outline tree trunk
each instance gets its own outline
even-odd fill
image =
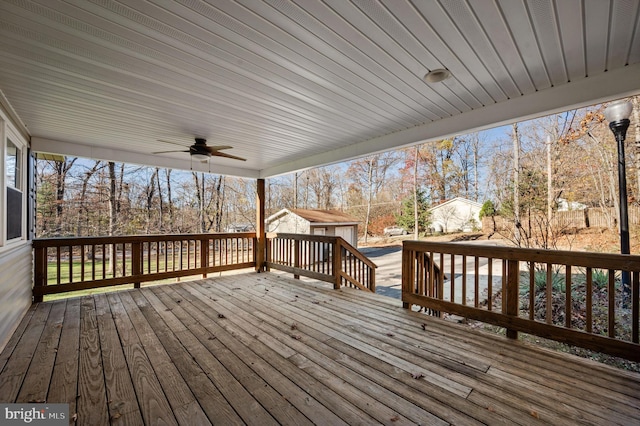
[[[519,163],[520,145],[518,131],[518,123],[513,123],[513,156],[514,164],[513,169],[514,191],[514,235],[517,246],[521,246],[520,225],[520,217],[519,194],[519,177],[520,161]]]
[[[116,200],[117,202],[116,193],[116,187],[117,183],[115,167],[115,162],[108,162],[109,180],[109,217],[108,236],[115,236],[117,215]],[[110,243],[108,246],[108,255],[109,265],[108,270],[113,272],[114,252],[114,246]]]
[[[79,213],[77,224],[77,230],[76,232],[78,236],[89,235],[87,231],[88,226],[87,225],[83,231],[83,223],[88,225],[88,219],[89,209],[86,203],[86,195],[88,183],[91,178],[96,172],[100,167],[101,161],[95,161],[94,166],[90,170],[86,172],[82,182],[81,194],[79,200],[80,204]]]
[[[166,169],[166,180],[167,194],[167,198],[169,217],[169,227],[168,232],[173,233],[174,231],[174,214],[172,197],[171,188],[171,178],[170,180],[171,173],[171,169]]]
[[[419,150],[419,146],[417,145],[415,146],[414,157],[413,184],[414,210],[414,239],[417,240],[419,239],[419,222],[418,199],[418,189],[417,176],[418,170]]]
[[[371,211],[372,198],[373,188],[372,176],[373,170],[373,166],[374,156],[369,159],[368,165],[367,192],[368,190],[367,199],[367,206],[365,222],[364,235],[364,243],[367,244],[368,234],[368,229]]]
[[[163,200],[161,184],[160,179],[159,169],[160,168],[156,167],[155,176],[156,174],[156,183],[158,190],[159,213],[158,224],[158,229],[160,233],[164,233],[164,204]]]

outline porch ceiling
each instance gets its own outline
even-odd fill
[[[528,0],[353,1],[271,0],[199,1],[69,0],[1,0],[0,5],[0,88],[28,129],[34,150],[175,168],[194,169],[250,177],[266,177],[450,135],[480,129],[640,92],[640,2],[636,0]],[[232,145],[228,153],[248,158],[246,162],[214,157],[209,165],[190,161],[186,153],[152,155],[148,153],[181,148],[158,140],[167,140],[190,146],[195,136],[207,138],[211,145]],[[427,71],[440,68],[450,69],[453,77],[438,84],[422,81]]]

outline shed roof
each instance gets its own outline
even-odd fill
[[[282,209],[282,210],[269,217],[266,222],[270,222],[286,214],[291,213],[296,215],[314,224],[356,224],[360,221],[356,218],[340,211],[336,210],[308,209]]]
[[[459,201],[474,207],[481,208],[482,204],[475,201],[471,200],[461,197],[457,197],[450,199],[430,208],[430,211],[438,209],[453,203],[457,201]]]

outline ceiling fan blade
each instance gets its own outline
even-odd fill
[[[178,142],[171,141],[165,140],[157,140],[157,142],[159,142],[174,145],[180,146],[184,146],[188,144],[189,142],[182,143]]]
[[[223,157],[238,160],[242,161],[246,161],[246,159],[241,157],[236,156],[217,151],[211,151],[211,155],[214,156]]]
[[[232,146],[224,145],[219,145],[215,146],[204,146],[204,148],[210,152],[229,149],[233,148]]]
[[[185,151],[183,150],[179,151],[177,150],[171,150],[173,151],[168,151],[154,152],[150,153],[153,154],[159,154],[172,153],[176,153],[180,152],[180,153],[184,152],[188,153],[191,151],[187,150]]]

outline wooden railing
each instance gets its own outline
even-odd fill
[[[343,285],[367,291],[375,292],[375,264],[355,248],[340,237],[331,236],[293,234],[285,234],[279,233],[267,235],[267,268],[277,269],[292,273],[295,277],[304,276],[332,283],[337,290]]]
[[[640,256],[528,249],[448,243],[433,243],[405,241],[403,247],[402,274],[402,300],[406,308],[417,305],[439,315],[445,312],[507,328],[507,337],[516,338],[519,331],[640,362],[639,326],[640,288]],[[620,280],[623,271],[627,271],[630,278],[629,286],[623,290]]]
[[[40,239],[33,240],[34,256],[34,302],[42,301],[44,295],[126,284],[132,284],[139,288],[140,283],[201,274],[205,278],[207,273],[254,267],[255,259],[256,233],[241,233],[121,236],[113,237],[87,237]]]

